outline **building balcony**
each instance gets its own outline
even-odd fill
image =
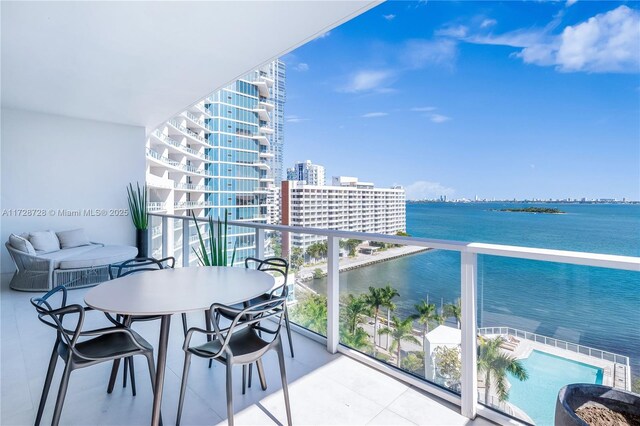
[[[167,121],[170,131],[173,129],[174,134],[183,135],[187,137],[192,141],[206,146],[210,146],[210,143],[206,139],[202,137],[192,130],[186,127],[179,123],[175,118]]]
[[[259,128],[259,132],[265,134],[269,134],[269,135],[274,133],[274,129],[270,127],[266,126],[260,126]]]
[[[253,112],[257,114],[260,120],[265,121],[269,121],[270,119],[270,117],[267,109],[263,107],[261,107],[253,109]]]
[[[191,123],[196,127],[201,130],[203,130],[207,132],[209,131],[207,127],[206,126],[204,119],[201,118],[197,116],[189,111],[184,111],[182,114],[183,117],[187,118],[187,121]]]
[[[200,160],[210,160],[205,155],[195,150],[184,145],[164,134],[160,130],[156,129],[150,134],[155,138],[161,141],[170,147],[170,150],[177,153],[185,154],[191,157],[194,157]]]

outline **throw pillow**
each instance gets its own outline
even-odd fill
[[[73,230],[57,232],[56,234],[58,239],[60,243],[60,248],[64,249],[82,246],[89,245],[90,243],[85,233],[83,228]]]
[[[16,235],[12,233],[9,238],[9,242],[11,246],[17,250],[27,253],[31,255],[36,255],[35,250],[33,246],[29,241],[29,240],[21,236]]]
[[[30,232],[29,239],[35,250],[45,253],[52,252],[60,250],[60,245],[57,235],[52,231],[38,231],[34,232]]]

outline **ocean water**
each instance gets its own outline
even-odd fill
[[[479,326],[507,326],[631,357],[633,376],[640,376],[640,273],[482,255],[478,257]],[[441,239],[502,244],[634,256],[640,256],[640,205],[540,205],[544,207],[557,207],[567,213],[560,215],[502,212],[496,210],[515,205],[508,203],[467,203],[407,204],[407,230],[412,236]],[[369,286],[393,285],[401,295],[395,300],[399,315],[412,315],[414,305],[423,298],[437,304],[450,303],[460,296],[460,255],[456,252],[435,250],[372,265],[340,274],[341,294],[366,292]],[[326,280],[314,280],[312,285],[319,291],[326,291]]]

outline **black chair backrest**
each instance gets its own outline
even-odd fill
[[[281,293],[283,289],[287,287],[287,283],[289,272],[289,263],[284,258],[274,257],[263,259],[259,259],[251,257],[245,258],[245,268],[253,268],[260,271],[267,272],[273,272],[277,274],[281,274],[283,276],[284,280],[283,284],[273,289],[270,294],[273,296],[274,294]],[[282,293],[277,295],[281,297]]]
[[[227,351],[230,340],[233,334],[243,329],[249,328],[253,328],[262,332],[261,337],[266,343],[270,343],[274,341],[279,337],[284,319],[283,314],[288,294],[287,287],[284,285],[283,294],[277,296],[273,295],[267,300],[252,305],[243,309],[238,309],[230,306],[214,303],[210,308],[210,319],[212,327],[215,333],[215,339],[222,343],[218,355]],[[277,325],[275,329],[271,329],[263,327],[265,320],[273,318],[273,323]],[[221,327],[220,322],[223,317],[232,318],[230,325],[226,327]],[[267,333],[273,336],[268,342],[265,337]]]
[[[110,279],[119,278],[132,274],[147,271],[153,271],[166,268],[174,268],[175,264],[175,258],[171,257],[161,259],[149,258],[136,258],[128,260],[122,263],[109,265],[109,271]]]
[[[69,305],[66,304],[67,298],[67,289],[63,286],[57,286],[42,296],[30,298],[31,303],[35,308],[38,314],[38,319],[45,324],[53,328],[57,331],[57,337],[58,341],[64,341],[70,348],[74,348],[77,341],[81,334],[82,327],[84,322],[84,308],[79,304]],[[72,329],[67,329],[63,324],[65,315],[72,315],[73,313],[78,315],[75,325]],[[52,306],[53,302],[52,297],[62,291],[61,301],[56,307]]]

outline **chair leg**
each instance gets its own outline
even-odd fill
[[[285,323],[288,339],[290,349],[291,357],[294,358],[294,352],[292,339],[291,334],[291,329],[288,312],[288,310],[285,306],[285,313],[284,311],[285,319]]]
[[[242,394],[244,395],[246,392],[246,373],[247,373],[246,369],[246,365],[242,365]]]
[[[226,386],[227,400],[227,404],[228,426],[234,426],[234,420],[233,416],[234,412],[233,407],[233,399],[232,376],[232,365],[227,361],[226,368]]]
[[[108,386],[107,391],[108,394],[112,393],[114,387],[118,372],[120,363],[120,359],[116,359],[113,363],[112,369]]]
[[[251,388],[252,382],[252,377],[253,365],[251,362],[249,365],[248,380],[247,388]]]
[[[185,336],[185,338],[188,332],[187,319],[186,313],[183,313],[181,314],[182,318],[183,330]]]
[[[186,391],[188,377],[190,365],[191,357],[191,353],[185,352],[185,358],[181,386],[179,400],[178,409],[177,413],[176,426],[179,426],[181,418],[183,408],[184,398]]]
[[[46,377],[39,406],[35,422],[35,425],[38,426],[42,418],[43,413],[52,380],[57,362],[58,353],[57,352],[58,344],[58,340],[54,345],[48,368]]]
[[[293,425],[292,424],[290,405],[288,389],[285,366],[284,356],[284,352],[282,346],[282,342],[280,338],[280,342],[277,346],[277,351],[280,369],[282,385],[283,392],[285,401],[285,405],[287,416],[287,422],[289,426]]]
[[[135,378],[134,363],[134,359],[133,357],[129,357],[128,359],[130,375],[132,390],[132,395],[136,397],[136,387]],[[126,362],[125,360],[125,364],[126,366]]]
[[[264,373],[264,369],[262,361],[262,359],[258,359],[256,363],[257,368],[260,381],[261,385],[261,387],[263,391],[267,389],[266,377]]]
[[[128,371],[129,362],[129,358],[125,358],[123,362],[123,388],[126,388],[127,383]]]
[[[52,426],[57,426],[59,423],[62,409],[67,391],[70,374],[72,370],[70,359],[66,364],[61,381],[59,389],[55,407],[52,422]]]

